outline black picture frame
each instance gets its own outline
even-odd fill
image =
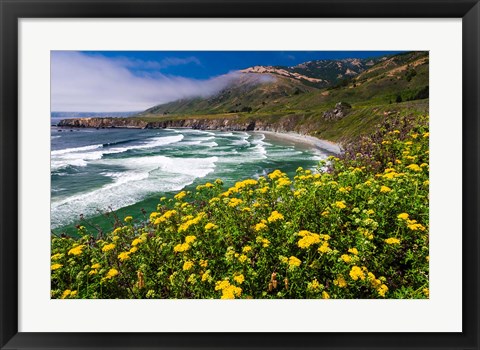
[[[480,6],[477,0],[299,0],[242,0],[221,1],[217,0],[115,0],[111,1],[67,0],[30,0],[24,1],[0,0],[1,22],[1,52],[0,179],[0,349],[54,349],[83,348],[87,349],[124,348],[140,349],[147,348],[174,349],[200,348],[209,349],[258,349],[262,348],[285,349],[317,348],[326,349],[479,349],[479,314],[478,291],[479,274],[478,205],[479,168],[478,153],[480,83]],[[17,240],[18,218],[18,24],[19,18],[83,18],[211,17],[235,17],[264,18],[285,17],[360,18],[462,18],[463,92],[462,140],[463,216],[463,258],[463,331],[458,333],[153,333],[18,333],[18,244]]]

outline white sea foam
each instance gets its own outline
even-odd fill
[[[51,151],[51,155],[53,156],[66,154],[71,153],[75,153],[88,151],[100,148],[102,148],[102,144],[98,144],[96,145],[92,145],[81,147],[72,148],[68,148],[64,149]]]
[[[151,138],[140,144],[121,147],[114,147],[99,145],[94,145],[82,147],[57,150],[51,152],[51,170],[54,171],[70,166],[82,167],[88,165],[89,162],[102,159],[103,155],[110,154],[122,153],[130,150],[149,149],[179,142],[185,137],[182,134],[178,135]]]
[[[138,202],[155,193],[180,190],[185,186],[192,183],[196,178],[203,177],[214,170],[217,157],[201,158],[174,158],[162,156],[143,157],[118,159],[102,159],[100,162],[106,165],[122,166],[125,170],[120,172],[105,172],[104,175],[111,177],[112,182],[99,188],[63,199],[57,201],[53,200],[51,206],[51,223],[53,228],[66,224],[76,219],[79,214],[92,215],[97,214],[97,209],[106,210],[110,207],[115,210]]]

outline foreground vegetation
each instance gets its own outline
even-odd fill
[[[428,298],[429,239],[428,194],[429,182],[428,119],[403,117],[389,120],[381,125],[376,133],[349,146],[341,158],[331,158],[315,172],[299,168],[293,179],[278,170],[258,179],[247,179],[225,189],[221,180],[199,186],[192,192],[181,191],[172,199],[161,199],[156,211],[144,217],[134,218],[129,216],[118,222],[105,237],[96,237],[83,226],[78,227],[80,238],[52,237],[52,298],[349,298]]]

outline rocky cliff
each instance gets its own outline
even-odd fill
[[[171,128],[188,128],[204,130],[239,131],[261,131],[290,132],[294,131],[303,134],[308,134],[308,130],[298,129],[295,116],[281,118],[274,122],[270,122],[263,120],[250,119],[246,120],[237,117],[221,118],[216,119],[206,118],[168,119],[148,122],[138,118],[78,118],[61,120],[58,124],[59,127],[84,128],[129,128],[148,129]]]

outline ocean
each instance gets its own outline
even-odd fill
[[[51,228],[53,233],[75,234],[75,225],[79,224],[106,229],[112,224],[112,216],[102,215],[113,210],[122,218],[126,215],[141,216],[143,209],[147,214],[155,209],[161,196],[170,196],[183,189],[193,189],[198,185],[221,178],[226,188],[245,178],[258,178],[278,168],[292,176],[299,166],[309,169],[316,169],[319,160],[326,158],[328,154],[309,145],[298,143],[261,133],[206,131],[187,129],[65,129],[51,126]],[[85,219],[81,222],[80,215]]]

